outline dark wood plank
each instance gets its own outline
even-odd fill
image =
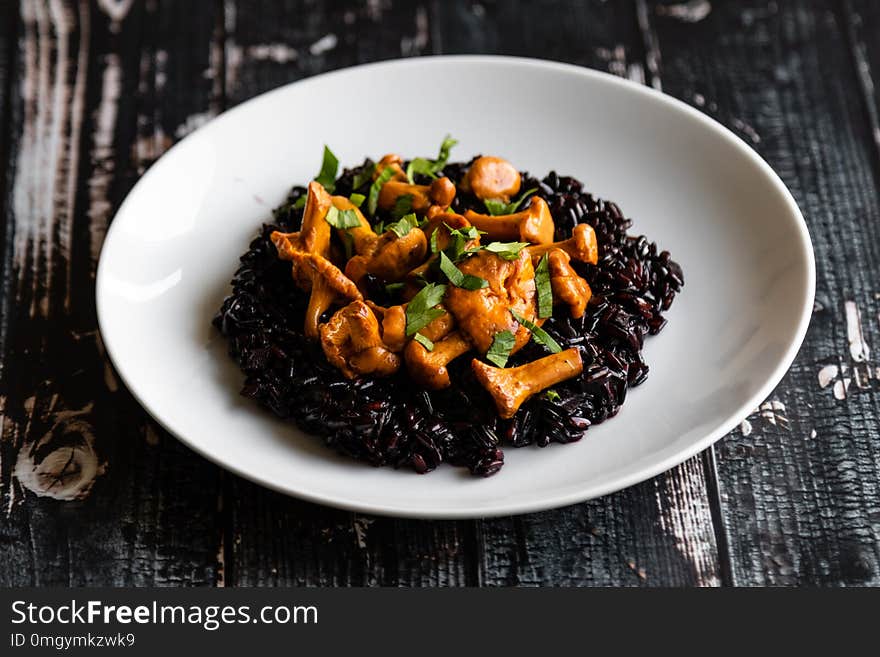
[[[865,76],[877,71],[876,35],[880,29],[875,3],[858,3],[858,13],[849,13],[840,3],[816,1],[797,3],[711,3],[711,11],[699,21],[686,21],[669,13],[667,6],[651,3],[649,15],[662,55],[661,73],[664,90],[694,104],[738,132],[764,156],[792,190],[808,222],[816,252],[818,272],[817,303],[810,331],[794,366],[768,401],[717,446],[725,536],[731,548],[733,583],[743,585],[765,584],[874,585],[880,584],[880,501],[877,484],[880,473],[877,360],[867,345],[878,345],[878,271],[880,267],[880,215],[876,142],[864,91]],[[860,73],[855,64],[871,65]]]
[[[0,518],[0,585],[215,584],[221,575],[216,561],[223,531],[218,512],[221,473],[159,430],[126,392],[105,361],[94,314],[94,274],[101,243],[112,214],[136,178],[195,118],[220,106],[212,94],[219,73],[214,2],[51,2],[22,0],[13,105],[12,180],[8,187],[3,269],[7,304],[2,317],[2,440],[0,450],[3,512]]]
[[[369,517],[314,507],[234,479],[231,495],[234,523],[234,574],[229,581],[237,584],[428,585],[438,584],[493,585],[639,585],[718,584],[720,573],[703,459],[697,458],[654,480],[609,497],[561,510],[506,519],[433,523]],[[228,3],[227,8],[227,89],[231,104],[275,86],[332,68],[403,55],[478,52],[539,56],[602,68],[643,82],[646,78],[644,47],[633,7],[622,3],[516,2],[331,3],[318,5],[290,1],[281,3]]]

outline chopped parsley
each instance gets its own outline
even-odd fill
[[[396,198],[394,209],[393,207],[391,214],[393,218],[398,219],[412,212],[413,198],[413,194],[404,194]]]
[[[437,178],[437,174],[443,169],[447,162],[449,157],[451,148],[455,146],[458,142],[449,135],[447,135],[442,142],[439,150],[437,159],[431,160],[424,158],[414,158],[408,165],[405,172],[410,183],[414,183],[414,174],[420,174],[425,175],[431,178]]]
[[[537,191],[538,188],[531,188],[522,193],[517,199],[509,203],[505,203],[496,199],[486,199],[484,203],[490,215],[496,216],[510,214],[514,214],[526,198],[531,194]]]
[[[359,227],[361,224],[356,212],[352,209],[340,210],[334,206],[331,206],[325,218],[328,224],[338,229],[344,230],[355,227]]]
[[[510,312],[514,319],[531,332],[533,341],[543,346],[553,353],[558,353],[562,351],[561,346],[546,332],[541,328],[515,311],[510,308]]]
[[[293,203],[292,207],[295,209],[300,209],[304,207],[307,201],[307,194],[300,197]]]
[[[436,307],[442,300],[447,289],[446,285],[428,283],[407,305],[405,310],[406,322],[406,335],[411,336],[423,328],[433,320],[443,315],[445,311]]]
[[[520,242],[510,242],[506,243],[500,242],[492,242],[489,244],[482,248],[506,260],[514,260],[518,259],[519,255],[523,248],[527,247],[530,243]]]
[[[561,399],[561,395],[553,389],[548,389],[545,393],[545,397],[551,402],[558,403]]]
[[[438,252],[438,234],[439,228],[435,228],[435,230],[431,233],[430,242],[430,251],[433,255]]]
[[[488,287],[489,283],[485,279],[461,272],[448,256],[444,252],[440,254],[440,269],[450,282],[457,287],[469,290],[476,290]]]
[[[356,190],[362,187],[371,180],[375,170],[375,164],[371,164],[365,167],[353,177],[352,188]]]
[[[454,262],[458,262],[462,257],[468,253],[473,252],[466,249],[467,242],[472,241],[479,238],[480,232],[474,226],[469,226],[459,229],[452,229],[449,225],[444,223],[450,234],[450,244],[445,251],[449,257]]]
[[[382,171],[378,178],[371,185],[368,196],[368,210],[371,215],[375,215],[378,203],[378,200],[380,192],[385,183],[391,179],[395,173],[394,169],[387,165]]]
[[[395,282],[393,283],[389,283],[385,285],[385,290],[388,294],[392,295],[397,293],[405,288],[405,282]]]
[[[434,343],[428,338],[420,333],[416,332],[413,337],[413,339],[424,347],[429,352],[433,351],[434,347]]]
[[[404,216],[399,221],[386,225],[384,230],[389,230],[395,233],[400,238],[405,237],[411,230],[419,225],[418,218],[413,212]]]
[[[546,252],[542,257],[535,269],[535,281],[537,293],[537,303],[538,311],[537,316],[540,318],[549,318],[552,314],[553,299],[549,268],[548,254]]]
[[[362,194],[358,193],[352,193],[349,197],[349,201],[356,207],[360,208],[366,198],[366,196]]]
[[[503,330],[495,334],[493,341],[486,354],[486,359],[493,363],[499,367],[504,368],[515,344],[515,336],[510,330]]]
[[[339,164],[339,160],[331,150],[325,144],[324,149],[322,165],[319,173],[314,180],[324,186],[327,191],[332,194],[335,189],[335,185]]]

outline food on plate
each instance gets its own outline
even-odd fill
[[[552,173],[538,180],[500,156],[478,156],[466,162],[449,163],[453,139],[446,137],[436,158],[417,157],[407,161],[394,152],[338,173],[339,160],[326,146],[321,171],[306,187],[295,186],[245,254],[215,324],[228,337],[230,353],[247,376],[242,393],[325,440],[338,451],[376,465],[407,466],[424,473],[446,461],[487,477],[503,466],[503,447],[578,441],[590,426],[617,414],[629,387],[643,383],[649,371],[641,352],[644,336],[658,333],[665,324],[663,315],[684,283],[680,266],[644,237],[628,235],[630,224],[616,204],[595,198],[577,180]]]

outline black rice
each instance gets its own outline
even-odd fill
[[[288,262],[279,260],[269,236],[273,230],[297,231],[303,212],[292,206],[305,192],[304,187],[294,187],[285,203],[251,243],[232,282],[233,292],[224,302],[213,322],[228,339],[230,354],[246,375],[242,394],[259,402],[276,414],[321,437],[334,450],[374,465],[405,466],[424,474],[443,462],[465,467],[478,476],[496,474],[504,463],[503,446],[545,445],[579,441],[590,427],[616,415],[625,398],[628,387],[643,383],[650,371],[641,354],[644,336],[660,333],[666,322],[663,315],[684,283],[681,267],[645,237],[626,234],[632,224],[615,203],[593,197],[576,179],[551,173],[541,181],[523,173],[522,189],[534,188],[548,203],[556,224],[556,240],[568,239],[577,223],[588,223],[596,230],[600,260],[595,266],[573,261],[572,265],[590,284],[594,295],[583,318],[573,319],[566,305],[558,305],[543,327],[563,348],[578,347],[586,365],[581,375],[554,386],[555,395],[539,394],[524,404],[511,420],[500,420],[491,399],[473,377],[468,355],[451,362],[449,369],[452,387],[438,391],[419,390],[409,379],[404,369],[393,377],[348,379],[327,362],[320,346],[304,337],[302,330],[308,294],[295,287]],[[512,367],[547,355],[543,348],[532,342],[510,359]],[[336,184],[336,194],[349,195],[354,177],[367,163],[344,172]],[[460,192],[452,207],[457,211],[484,209],[477,199]],[[443,172],[458,184],[468,163],[448,164]],[[377,280],[372,298],[383,303],[384,287]]]

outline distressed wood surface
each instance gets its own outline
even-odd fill
[[[873,2],[617,2],[323,1],[23,0],[5,5],[0,25],[0,188],[2,253],[0,307],[0,584],[371,585],[712,585],[792,584],[867,585],[880,583],[878,364],[869,345],[878,343],[880,96],[874,82],[880,70],[880,10]],[[555,59],[604,70],[669,92],[716,118],[750,142],[785,179],[805,213],[816,248],[819,279],[816,311],[807,342],[788,376],[769,399],[715,448],[648,482],[600,499],[549,512],[493,520],[428,522],[372,517],[329,509],[278,495],[221,471],[164,434],[134,402],[105,363],[94,316],[94,268],[102,240],[113,213],[139,175],[174,142],[220,111],[275,86],[337,68],[383,59],[445,53],[498,53]]]

